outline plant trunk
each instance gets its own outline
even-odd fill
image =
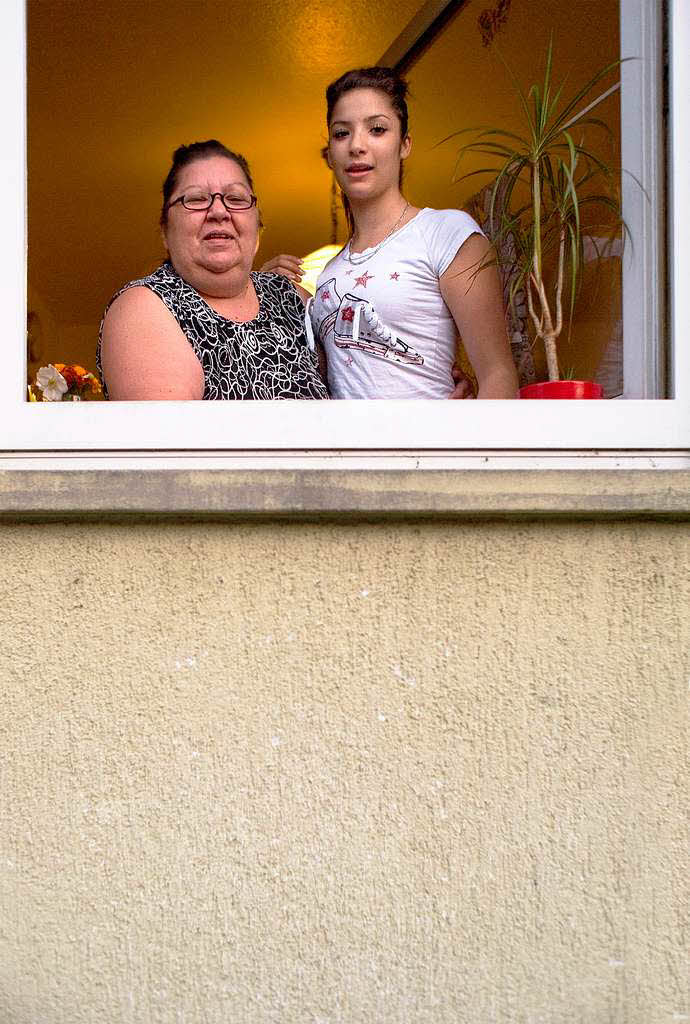
[[[557,354],[557,347],[556,343],[557,335],[556,331],[549,331],[544,333],[543,338],[544,347],[547,363],[548,377],[550,381],[556,381],[560,379],[560,375]]]
[[[539,161],[535,160],[532,164],[532,181],[531,185],[532,189],[533,211],[534,226],[533,231],[534,244],[533,263],[535,278],[541,282],[541,268],[542,262],[541,255],[541,183]]]

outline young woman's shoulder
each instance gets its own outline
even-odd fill
[[[417,216],[418,228],[424,239],[431,264],[439,275],[443,273],[466,240],[473,234],[483,234],[482,229],[472,216],[464,211],[456,209],[446,209],[438,210],[424,207]]]
[[[464,232],[468,235],[474,233],[483,234],[482,229],[474,218],[464,210],[456,209],[443,209],[423,208],[417,216],[418,227],[427,234],[443,232],[460,233]]]

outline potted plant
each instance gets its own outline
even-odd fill
[[[508,297],[512,306],[518,296],[527,306],[535,343],[543,344],[549,381],[520,389],[522,398],[601,398],[601,387],[593,381],[563,380],[558,355],[558,342],[564,328],[564,305],[570,330],[583,264],[583,235],[581,219],[582,210],[595,205],[606,212],[606,225],[611,239],[625,229],[614,172],[585,144],[585,130],[595,127],[611,132],[605,123],[589,114],[599,99],[592,100],[593,88],[622,63],[618,59],[601,69],[566,101],[563,96],[563,84],[556,88],[552,84],[552,42],[548,47],[543,81],[524,92],[509,68],[524,117],[523,131],[488,127],[463,130],[473,132],[473,139],[460,148],[456,170],[469,154],[489,155],[496,164],[455,177],[455,181],[490,172],[495,175],[490,193],[488,230],[500,264],[510,260]],[[456,131],[449,139],[464,133]]]

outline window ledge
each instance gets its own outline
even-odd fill
[[[0,520],[6,522],[84,519],[117,521],[147,519],[209,520],[282,520],[522,519],[652,519],[678,520],[690,518],[690,471],[686,470],[493,470],[255,470],[108,470],[0,470]]]

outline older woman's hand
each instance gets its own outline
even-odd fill
[[[453,365],[451,372],[452,378],[455,386],[453,391],[447,398],[455,400],[473,399],[476,397],[472,381],[461,368],[457,361]]]

